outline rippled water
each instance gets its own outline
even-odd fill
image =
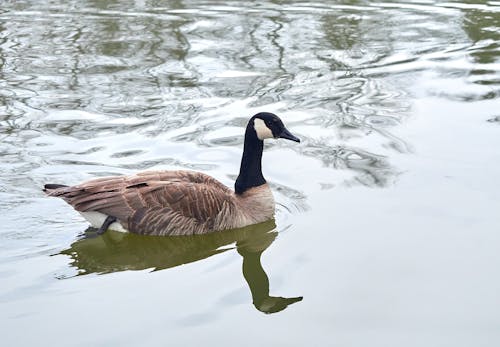
[[[500,343],[500,282],[496,275],[499,264],[500,158],[500,1],[407,2],[330,1],[324,2],[276,1],[251,2],[179,1],[53,1],[3,1],[0,7],[0,167],[0,332],[7,345],[187,345],[456,346],[492,346]],[[246,119],[260,111],[276,112],[302,141],[299,145],[277,140],[265,146],[263,173],[273,188],[278,205],[276,221],[246,229],[186,239],[155,238],[109,233],[96,238],[78,214],[61,201],[44,197],[39,187],[48,182],[72,184],[98,176],[132,173],[144,169],[191,169],[206,172],[231,187],[238,171]]]

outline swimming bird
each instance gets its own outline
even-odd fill
[[[246,127],[243,152],[239,174],[232,190],[214,178],[201,172],[183,170],[167,171],[146,171],[132,175],[97,178],[74,186],[68,186],[57,184],[46,184],[43,189],[49,196],[62,198],[84,217],[101,235],[108,229],[118,231],[152,235],[190,235],[243,227],[273,219],[275,210],[275,204],[272,192],[262,174],[261,164],[264,139],[281,138],[299,142],[299,138],[289,132],[279,117],[272,113],[262,112],[252,116]]]

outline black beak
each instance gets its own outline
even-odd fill
[[[300,139],[295,136],[289,132],[285,127],[278,137],[279,138],[287,139],[292,141],[299,142],[300,144]]]

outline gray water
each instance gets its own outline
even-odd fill
[[[0,334],[3,346],[194,346],[496,346],[500,344],[499,216],[500,212],[500,1],[454,1],[386,2],[352,1],[301,2],[297,1],[65,1],[0,1]],[[98,238],[85,221],[64,202],[43,196],[43,183],[75,184],[93,177],[133,173],[145,169],[191,169],[210,174],[231,187],[239,168],[244,127],[249,117],[261,110],[278,114],[302,142],[268,141],[264,155],[264,175],[273,188],[278,206],[275,221],[239,230],[197,237],[159,238],[109,232]]]

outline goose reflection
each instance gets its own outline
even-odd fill
[[[261,264],[261,255],[272,243],[278,234],[275,230],[276,223],[272,220],[267,222],[238,229],[216,232],[203,235],[165,237],[157,236],[150,236],[146,237],[130,233],[120,233],[109,230],[104,235],[96,236],[94,229],[89,228],[81,239],[75,242],[67,249],[59,252],[72,258],[71,266],[78,268],[78,276],[93,273],[105,274],[118,271],[151,269],[155,271],[169,268],[201,260],[213,255],[236,249],[243,258],[243,275],[250,288],[254,306],[260,311],[266,313],[275,313],[283,310],[293,303],[301,301],[303,297],[293,297],[289,298],[269,296],[269,279]]]

